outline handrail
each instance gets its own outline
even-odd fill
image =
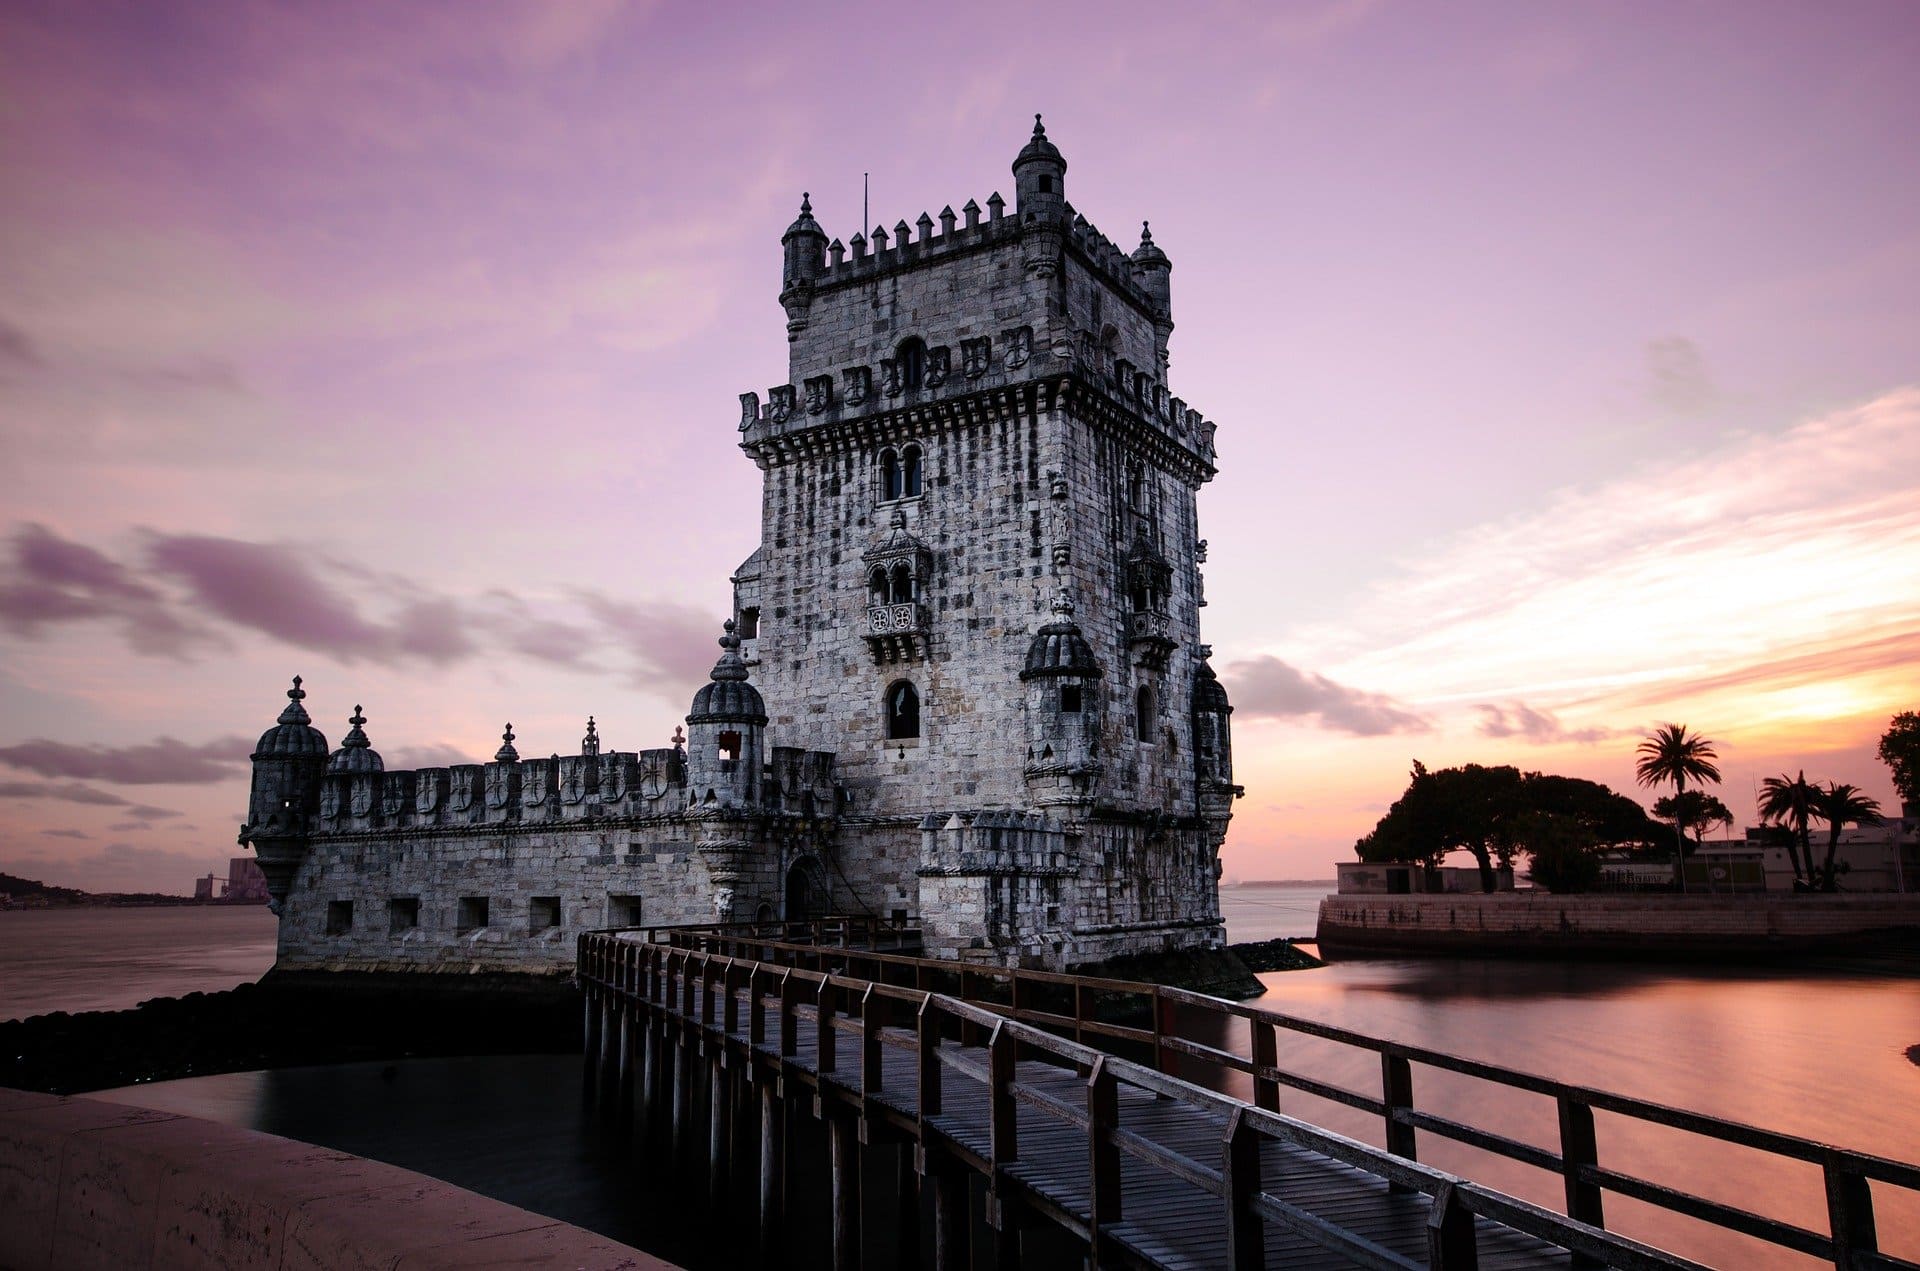
[[[1920,1192],[1920,1166],[1641,1099],[1170,987],[1017,968],[959,963],[839,945],[803,944],[731,928],[650,928],[644,940],[599,933],[581,936],[582,976],[591,979],[593,954],[602,939],[701,960],[787,966],[789,974],[842,995],[833,1030],[861,1031],[865,1005],[848,1015],[848,1001],[872,991],[898,1012],[932,1002],[971,1039],[1006,1029],[1022,1046],[1083,1067],[1106,1055],[1111,1073],[1129,1072],[1128,1084],[1149,1088],[1137,1073],[1154,1073],[1164,1080],[1191,1070],[1216,1078],[1232,1073],[1252,1078],[1255,1108],[1264,1116],[1279,1115],[1277,1091],[1283,1086],[1382,1117],[1391,1159],[1414,1160],[1416,1129],[1563,1177],[1567,1208],[1557,1221],[1604,1234],[1603,1193],[1608,1191],[1794,1250],[1833,1260],[1836,1266],[1920,1267],[1882,1253],[1875,1246],[1871,1182]],[[1821,1167],[1826,1185],[1828,1231],[1815,1231],[1601,1164],[1593,1129],[1595,1110]],[[1413,1098],[1412,1063],[1556,1100],[1561,1141],[1558,1152],[1419,1109]],[[1383,1073],[1379,1097],[1280,1068],[1272,1039],[1280,1029],[1378,1055]],[[1250,1055],[1192,1040],[1170,1027],[1173,1009],[1248,1023]],[[1450,1202],[1479,1214],[1481,1190],[1464,1184]],[[1111,1053],[1117,1043],[1145,1052],[1151,1062],[1143,1066]],[[1396,1186],[1429,1191],[1413,1180],[1389,1176]],[[1181,1099],[1203,1088],[1180,1079]],[[1152,1027],[1114,1021],[1145,1015]],[[1228,1095],[1219,1107],[1246,1107]],[[848,926],[822,923],[824,930],[846,932]],[[1065,1000],[1047,990],[1071,989]]]

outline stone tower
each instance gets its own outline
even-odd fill
[[[247,821],[240,828],[238,843],[253,846],[276,914],[282,911],[292,882],[308,850],[310,819],[318,812],[322,778],[330,762],[326,737],[313,725],[303,703],[302,679],[296,675],[287,694],[289,701],[275,723],[260,738],[251,756],[252,778]],[[354,729],[362,748],[368,745],[356,722]]]
[[[741,446],[763,471],[762,542],[733,578],[741,657],[766,700],[769,737],[835,755],[845,794],[829,877],[838,909],[919,912],[931,948],[965,957],[1059,965],[1220,941],[1216,874],[1233,798],[1227,703],[1201,643],[1197,490],[1215,474],[1214,428],[1168,389],[1171,262],[1146,230],[1129,256],[1088,223],[1065,198],[1067,163],[1037,120],[1013,167],[1017,200],[1010,215],[998,193],[978,204],[829,241],[806,200],[782,239],[781,301],[790,344],[788,382],[742,397]]]

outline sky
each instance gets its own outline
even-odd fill
[[[1219,424],[1220,475],[1201,493],[1210,643],[1233,700],[1239,807],[1223,856],[1229,877],[1326,877],[1403,788],[1410,764],[1507,763],[1632,787],[1633,744],[1658,722],[1681,721],[1718,743],[1726,803],[1748,821],[1758,779],[1791,769],[1895,799],[1873,747],[1894,711],[1920,707],[1920,60],[1920,10],[1907,3],[1300,3],[890,6],[568,3],[8,3],[0,14],[0,871],[91,889],[181,891],[234,854],[251,746],[302,674],[316,722],[336,743],[357,703],[389,768],[487,759],[510,718],[523,753],[574,752],[590,712],[610,748],[663,746],[711,663],[732,569],[757,543],[759,474],[736,447],[737,396],[785,373],[779,237],[805,189],[830,235],[852,236],[865,172],[878,225],[1011,190],[1010,162],[1043,111],[1076,207],[1122,243],[1143,218],[1174,263],[1171,389]]]

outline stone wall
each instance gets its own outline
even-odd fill
[[[135,1267],[332,1271],[346,1267],[440,1268],[521,1265],[624,1271],[670,1271],[670,1265],[628,1246],[403,1169],[327,1149],[187,1117],[104,1102],[0,1089],[0,1265],[15,1271],[115,1271]]]
[[[1324,953],[1548,954],[1554,956],[1657,954],[1734,954],[1834,947],[1855,940],[1901,932],[1920,933],[1920,896],[1555,896],[1541,891],[1486,895],[1330,896],[1321,903],[1317,937]]]

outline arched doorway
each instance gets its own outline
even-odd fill
[[[788,871],[785,887],[785,907],[784,918],[788,921],[798,921],[817,916],[822,897],[806,861],[796,861]]]

